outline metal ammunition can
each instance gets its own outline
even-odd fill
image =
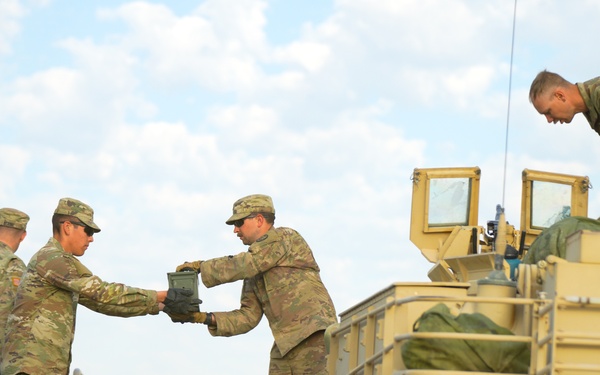
[[[198,274],[193,271],[181,271],[179,272],[173,272],[167,273],[168,278],[168,282],[169,288],[177,288],[191,290],[193,293],[193,299],[199,299],[198,285],[199,283],[198,278]]]

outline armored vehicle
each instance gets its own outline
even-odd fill
[[[520,227],[516,228],[505,220],[503,208],[498,204],[495,217],[483,226],[478,225],[480,171],[479,167],[415,169],[412,178],[413,188],[410,239],[432,266],[428,272],[429,282],[403,282],[393,283],[340,314],[340,322],[327,330],[329,374],[401,375],[502,373],[555,374],[600,374],[600,232],[586,229],[559,232],[552,239],[561,250],[544,252],[536,258],[532,256],[536,242],[557,225],[571,218],[587,218],[588,192],[592,185],[587,177],[528,170],[522,172]],[[427,316],[442,317],[452,328],[425,330]],[[461,322],[476,322],[464,327]]]

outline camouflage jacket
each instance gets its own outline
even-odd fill
[[[204,285],[208,287],[243,279],[241,306],[238,310],[214,313],[217,327],[208,327],[212,336],[229,336],[246,333],[258,325],[264,313],[267,318],[278,349],[283,356],[304,339],[336,322],[336,315],[333,303],[319,275],[320,270],[308,245],[298,232],[289,228],[272,228],[262,237],[250,246],[246,253],[204,261],[201,265],[201,277]]]
[[[19,285],[21,277],[25,269],[25,264],[20,258],[16,256],[10,247],[2,242],[0,242],[0,351],[4,340],[4,329],[7,318],[12,308],[18,285]]]
[[[116,283],[108,283],[93,275],[77,258],[65,251],[57,240],[51,238],[48,243],[31,258],[17,291],[14,307],[7,320],[5,341],[3,346],[0,373],[4,375],[12,375],[22,372],[32,375],[68,375],[71,358],[71,347],[74,336],[76,307],[81,304],[95,311],[108,315],[127,317],[158,313],[158,308],[156,292],[127,286]]]
[[[589,111],[583,113],[592,128],[594,130],[600,135],[600,76],[582,83],[577,83],[578,88]]]

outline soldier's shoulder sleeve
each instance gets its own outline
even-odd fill
[[[9,281],[13,287],[18,287],[20,283],[22,276],[26,269],[24,262],[18,257],[13,257],[8,263],[6,270],[6,276]]]
[[[26,267],[24,263],[20,258],[16,257],[13,258],[9,260],[7,267],[7,273],[22,273],[25,271]]]
[[[270,230],[262,236],[258,239],[257,239],[253,245],[262,246],[266,246],[276,242],[280,241],[281,237],[280,231],[276,230]]]
[[[53,284],[62,285],[80,277],[76,264],[80,262],[73,256],[71,254],[59,252],[48,252],[37,258],[36,270],[39,275]]]

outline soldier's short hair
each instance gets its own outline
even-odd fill
[[[80,219],[74,216],[61,214],[53,214],[52,219],[52,227],[53,233],[60,233],[60,225],[66,221],[72,222],[70,223],[74,224],[81,223]]]
[[[558,87],[568,87],[571,83],[558,74],[544,70],[537,74],[530,87],[529,98],[530,102],[534,103],[533,102],[537,97],[551,89]]]
[[[272,224],[273,224],[275,219],[275,215],[274,213],[266,212],[260,212],[256,214],[258,214],[262,215],[265,219],[267,223]]]

